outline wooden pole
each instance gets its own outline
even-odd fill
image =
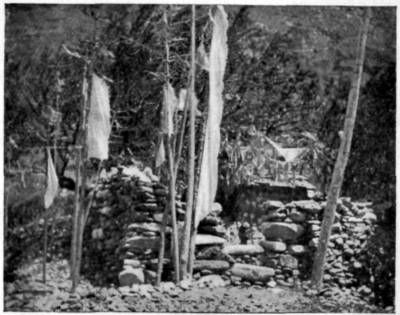
[[[359,47],[359,54],[357,58],[354,76],[352,81],[352,85],[349,93],[344,128],[344,133],[341,138],[341,142],[335,166],[327,199],[327,205],[324,213],[318,247],[315,256],[312,274],[312,285],[318,290],[321,288],[327,249],[333,223],[335,218],[337,203],[342,185],[345,170],[348,160],[350,154],[351,144],[355,122],[362,79],[363,67],[365,56],[366,44],[371,13],[371,9],[367,8],[366,18],[361,32],[361,44]]]
[[[86,196],[86,184],[87,174],[86,170],[85,163],[87,159],[87,134],[88,130],[87,125],[87,120],[89,109],[90,111],[89,105],[91,94],[91,88],[92,68],[89,64],[89,69],[85,68],[85,73],[88,74],[88,88],[86,97],[84,98],[84,102],[82,118],[82,154],[81,175],[80,198],[80,202],[81,204],[80,209],[78,229],[77,254],[77,267],[76,265],[77,280],[79,284],[80,273],[82,256],[83,238],[85,223],[86,213],[85,209],[86,203],[85,204]]]
[[[182,279],[186,278],[188,270],[189,252],[191,231],[191,227],[193,208],[194,182],[195,170],[195,118],[196,113],[195,94],[195,22],[195,5],[192,5],[192,15],[191,38],[191,78],[190,95],[191,99],[190,104],[190,132],[189,143],[188,184],[186,208],[184,228],[184,232],[181,256],[181,275]]]
[[[195,241],[197,233],[196,218],[196,210],[198,199],[198,195],[200,179],[202,161],[204,156],[205,136],[206,138],[208,115],[208,110],[206,107],[204,111],[205,118],[204,116],[203,127],[200,142],[199,158],[197,172],[196,171],[195,181],[196,181],[194,186],[195,188],[193,199],[193,213],[191,223],[191,228],[190,245],[189,254],[188,271],[189,277],[192,277],[193,272],[193,268],[195,257]]]
[[[72,238],[71,251],[71,273],[72,287],[72,291],[75,291],[78,281],[76,272],[77,258],[77,253],[78,231],[79,217],[81,204],[80,201],[80,180],[81,162],[82,158],[81,153],[81,146],[77,146],[76,155],[76,163],[75,176],[76,180],[75,195],[74,205],[73,222]]]

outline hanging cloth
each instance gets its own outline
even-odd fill
[[[108,143],[111,131],[110,118],[109,90],[106,82],[95,74],[92,74],[92,86],[90,98],[90,108],[88,118],[87,147],[88,145],[88,158],[96,158],[102,160],[108,159],[109,148],[108,147]]]
[[[218,157],[220,146],[220,126],[222,118],[223,108],[223,94],[224,85],[223,81],[225,70],[228,50],[227,45],[227,33],[228,23],[227,16],[222,5],[218,5],[214,15],[215,16],[211,16],[213,27],[209,61],[209,105],[203,156],[201,166],[199,186],[198,197],[195,222],[196,226],[212,209],[212,204],[216,195],[218,179]]]
[[[50,207],[54,200],[57,194],[59,186],[59,182],[58,179],[52,159],[51,155],[50,150],[51,149],[47,148],[48,161],[47,162],[47,185],[45,194],[44,199],[44,203],[46,210]]]
[[[171,84],[169,82],[164,85],[163,90],[163,98],[162,119],[161,128],[163,133],[171,136],[174,131],[174,126],[173,121],[175,112],[178,106],[178,100],[175,94],[175,92]]]
[[[156,168],[160,167],[166,160],[165,151],[164,140],[162,134],[161,136],[160,142],[159,144],[156,155],[156,163],[155,163]]]

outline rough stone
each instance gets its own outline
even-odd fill
[[[298,267],[298,260],[294,257],[291,255],[280,255],[279,260],[280,265],[283,267],[293,269],[297,269]]]
[[[266,201],[263,205],[264,209],[269,211],[270,210],[276,210],[284,207],[284,204],[280,201],[268,200],[270,201]]]
[[[140,231],[159,232],[160,232],[161,228],[160,224],[152,222],[153,223],[133,223],[128,226],[128,231],[131,230]]]
[[[243,280],[254,281],[252,282],[260,281],[264,282],[268,280],[272,277],[274,276],[274,270],[271,268],[246,264],[241,264],[238,263],[234,264],[231,270],[233,276],[236,276],[242,278]]]
[[[227,261],[219,260],[195,260],[193,267],[193,269],[195,272],[203,270],[209,270],[213,272],[220,273],[221,273],[229,269],[230,265]]]
[[[223,280],[221,276],[217,275],[208,275],[202,277],[198,280],[197,284],[200,288],[205,287],[213,288],[218,287],[223,287],[226,285],[224,280]]]
[[[222,237],[226,235],[226,229],[221,225],[205,225],[200,227],[199,226],[199,231]]]
[[[126,246],[132,250],[145,250],[150,249],[157,250],[159,246],[159,242],[160,238],[158,237],[151,237],[135,236],[126,240]]]
[[[317,202],[313,200],[298,200],[300,201],[295,201],[291,202],[288,206],[296,207],[297,208],[304,211],[315,214],[315,213],[319,213],[323,209],[321,205]]]
[[[285,251],[287,247],[285,243],[283,242],[273,241],[261,240],[259,244],[267,251],[279,252],[283,252]]]
[[[130,287],[134,284],[140,284],[144,283],[144,276],[143,269],[139,268],[128,268],[119,273],[119,283],[121,287],[126,286]]]
[[[297,223],[301,223],[305,221],[306,219],[306,215],[302,212],[295,210],[293,210],[289,215],[289,216],[293,221]]]
[[[240,244],[236,245],[228,245],[223,248],[222,252],[225,254],[234,256],[241,255],[255,255],[264,253],[264,249],[259,245],[253,244]]]
[[[262,224],[261,229],[263,233],[267,240],[279,240],[277,239],[286,240],[295,240],[303,234],[304,228],[300,225],[292,223],[276,222],[266,222]]]

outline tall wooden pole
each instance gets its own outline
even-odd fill
[[[345,170],[350,153],[351,145],[357,110],[363,71],[363,67],[365,56],[366,44],[371,13],[371,9],[368,7],[364,24],[362,29],[361,42],[359,49],[359,54],[357,58],[354,76],[352,81],[352,85],[349,93],[343,134],[335,166],[327,199],[327,205],[324,214],[318,248],[315,255],[312,274],[312,285],[318,290],[321,288],[327,249],[333,223],[335,218],[337,203],[342,185]]]
[[[191,38],[191,72],[190,101],[190,133],[189,142],[188,185],[184,231],[184,232],[181,256],[181,275],[182,279],[187,278],[189,253],[191,230],[193,207],[195,165],[195,117],[196,113],[195,92],[195,33],[195,5],[192,5],[192,15]]]

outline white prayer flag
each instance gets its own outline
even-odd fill
[[[90,108],[88,118],[88,131],[87,136],[88,154],[88,158],[96,158],[102,160],[108,159],[108,150],[109,152],[108,144],[110,133],[111,133],[110,116],[109,89],[105,81],[93,73],[92,80],[92,84],[90,100]]]
[[[196,207],[196,226],[212,209],[212,204],[216,195],[218,179],[218,157],[220,146],[220,126],[222,118],[223,108],[223,94],[224,85],[223,81],[228,53],[227,40],[227,35],[228,23],[227,16],[222,5],[218,5],[215,14],[211,18],[213,25],[213,29],[209,61],[209,105],[203,156],[202,160],[198,195],[199,197]]]
[[[44,199],[44,204],[46,209],[50,207],[54,200],[57,194],[59,186],[58,178],[55,169],[51,156],[49,147],[47,149],[48,160],[47,165],[47,185],[45,194]]]

